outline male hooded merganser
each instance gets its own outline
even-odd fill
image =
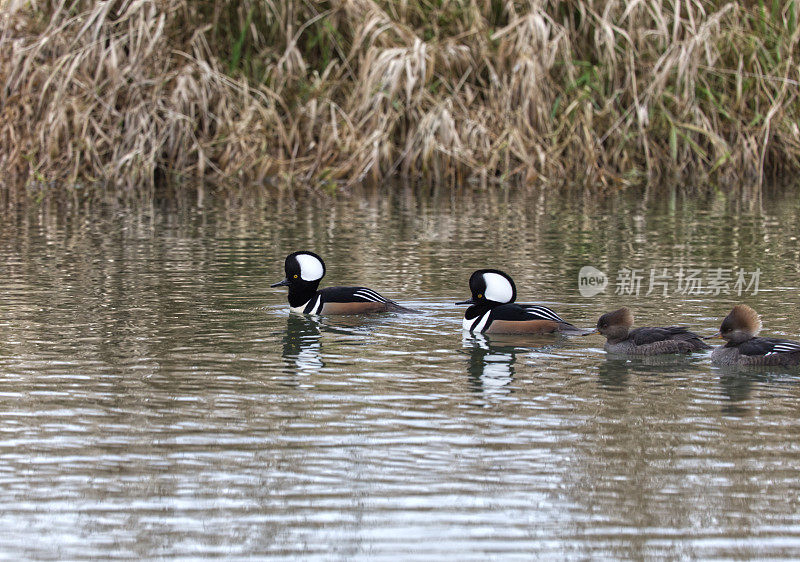
[[[292,311],[308,314],[321,315],[336,314],[340,315],[379,312],[413,312],[413,310],[403,307],[372,290],[364,287],[329,287],[318,291],[318,286],[325,273],[325,264],[320,256],[308,251],[297,251],[286,257],[285,264],[286,278],[270,287],[289,286],[288,299]]]
[[[756,337],[761,328],[761,319],[755,310],[746,305],[741,304],[735,306],[722,322],[719,332],[710,337],[722,337],[727,343],[714,349],[711,355],[712,362],[724,365],[783,366],[795,366],[800,364],[800,342],[775,338]]]
[[[648,356],[666,354],[688,353],[710,348],[699,335],[679,326],[661,327],[642,327],[630,330],[634,322],[633,314],[629,308],[625,307],[602,315],[597,322],[596,332],[606,336],[607,341],[604,347],[607,352],[624,355],[643,355]]]
[[[512,279],[504,272],[493,269],[484,269],[473,272],[468,283],[472,294],[471,299],[455,304],[460,305],[468,304],[472,305],[466,310],[463,324],[464,331],[494,334],[507,334],[522,333],[539,334],[559,332],[578,335],[584,335],[588,333],[565,321],[550,309],[540,305],[516,304],[516,288]]]

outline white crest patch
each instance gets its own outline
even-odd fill
[[[483,274],[483,276],[486,287],[484,294],[485,298],[492,301],[502,303],[509,303],[513,297],[513,288],[507,279],[501,275],[489,272]]]
[[[324,268],[320,260],[308,254],[299,254],[294,257],[299,263],[301,272],[300,275],[304,281],[315,281],[321,279],[324,274]]]

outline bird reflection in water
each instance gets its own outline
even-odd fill
[[[749,414],[749,409],[747,403],[751,396],[753,388],[753,377],[746,373],[736,372],[736,367],[726,367],[720,368],[723,372],[719,380],[721,385],[722,393],[726,396],[727,401],[722,402],[722,412],[729,415],[742,416]]]
[[[517,355],[538,351],[545,352],[560,344],[550,335],[533,336],[529,334],[499,334],[465,333],[462,341],[464,349],[469,353],[468,371],[470,383],[474,391],[493,394],[507,394],[513,391],[512,383],[516,373]]]
[[[516,372],[517,353],[531,351],[531,334],[516,334],[490,335],[479,333],[465,333],[463,340],[463,346],[469,354],[468,371],[470,383],[474,391],[497,394],[506,394],[511,392],[510,384],[513,380]],[[552,344],[552,337],[548,341]]]
[[[282,355],[285,365],[285,373],[293,377],[297,375],[306,376],[318,373],[326,366],[323,359],[321,342],[323,334],[334,334],[340,337],[339,346],[347,345],[360,346],[366,345],[367,341],[364,336],[373,332],[382,320],[377,317],[373,318],[363,315],[352,315],[325,317],[290,312],[287,318],[286,330],[282,338],[283,348]]]
[[[793,386],[798,383],[800,371],[796,366],[783,367],[741,366],[721,366],[719,380],[722,392],[727,399],[722,405],[722,413],[738,416],[748,415],[752,413],[752,395],[755,388],[759,396],[763,397],[774,393],[778,396],[787,386]]]
[[[627,389],[630,367],[630,361],[626,358],[607,358],[605,362],[600,363],[598,369],[598,380],[601,387],[612,392],[618,392]]]
[[[294,313],[290,313],[287,318],[287,324],[285,333],[283,337],[283,347],[282,356],[286,366],[286,373],[292,375],[296,374],[306,376],[317,372],[325,366],[321,356],[321,337],[320,324],[315,317]]]
[[[630,375],[636,375],[643,377],[657,377],[682,374],[695,359],[687,355],[671,354],[648,356],[641,356],[607,353],[605,362],[600,363],[598,370],[598,382],[601,387],[612,392],[618,392],[627,389],[630,383]]]

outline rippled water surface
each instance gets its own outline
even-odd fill
[[[0,552],[4,558],[166,558],[439,559],[800,557],[800,375],[791,371],[728,371],[711,365],[707,354],[656,361],[607,357],[599,336],[482,338],[461,333],[461,310],[451,304],[468,297],[467,280],[473,269],[495,266],[515,277],[520,301],[545,303],[579,326],[592,326],[600,314],[627,303],[641,325],[684,323],[710,335],[733,304],[744,301],[763,313],[764,333],[800,339],[800,200],[795,192],[758,199],[674,193],[596,198],[548,196],[547,192],[423,195],[402,191],[336,199],[301,197],[173,210],[61,209],[54,207],[7,213],[0,225]],[[420,314],[320,318],[289,315],[284,290],[268,288],[281,278],[284,255],[305,247],[324,255],[328,269],[324,284],[362,284],[420,310]],[[680,294],[674,283],[679,268],[696,269],[707,279],[716,268],[760,270],[759,291]],[[606,292],[590,297],[579,294],[578,271],[588,264],[608,274]],[[643,272],[640,295],[616,295],[623,267]],[[651,268],[673,276],[667,287],[648,292]]]

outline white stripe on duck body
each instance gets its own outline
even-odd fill
[[[515,284],[509,275],[497,269],[482,269],[474,272],[469,281],[471,296],[469,300],[457,303],[457,305],[469,304],[463,320],[463,329],[471,332],[493,334],[518,334],[527,333],[534,334],[561,333],[575,335],[585,335],[590,331],[582,330],[564,320],[549,308],[539,305],[514,303],[517,295]]]
[[[747,305],[741,304],[734,307],[722,322],[719,332],[712,337],[720,337],[726,340],[726,344],[714,348],[711,355],[712,362],[723,365],[762,366],[795,366],[800,365],[800,342],[785,339],[775,338],[757,337],[762,326],[760,317],[756,311]]]
[[[332,287],[317,289],[326,271],[325,265],[320,255],[305,250],[292,253],[286,257],[285,264],[286,278],[270,287],[288,286],[289,290],[288,297],[290,309],[294,312],[317,315],[347,315],[380,312],[415,312],[414,310],[404,307],[369,288],[357,286],[349,287]]]
[[[710,348],[699,335],[681,326],[631,328],[634,323],[634,318],[630,308],[625,307],[602,315],[598,321],[596,331],[608,338],[604,347],[607,352],[623,355],[638,355],[647,356],[667,354],[689,353]]]

